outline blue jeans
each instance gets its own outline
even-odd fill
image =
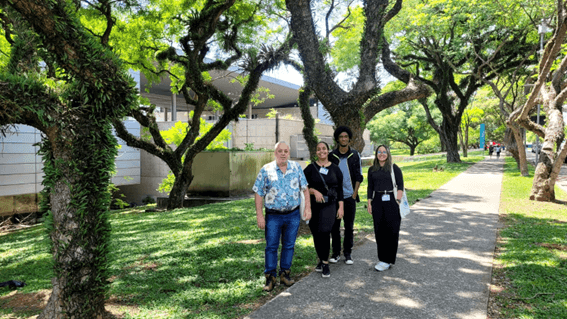
[[[276,277],[277,260],[278,256],[278,249],[281,237],[282,247],[280,265],[280,272],[284,270],[289,270],[291,267],[296,239],[300,222],[300,216],[299,209],[285,215],[266,214],[265,221],[266,221],[265,232],[266,245],[265,252],[265,274],[269,273]]]

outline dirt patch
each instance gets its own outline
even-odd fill
[[[141,257],[135,262],[122,268],[124,270],[130,270],[135,269],[139,271],[146,271],[151,270],[156,271],[157,268],[162,265],[160,263],[152,262],[145,262],[145,261],[149,256],[150,255],[146,255]],[[116,278],[111,279],[115,281]],[[112,276],[115,277],[117,276]]]
[[[264,239],[256,239],[252,240],[243,240],[234,242],[226,243],[229,244],[249,244],[251,245],[258,244],[265,241]]]
[[[537,246],[539,246],[550,249],[563,251],[567,251],[567,245],[558,244],[542,243],[536,243]]]
[[[21,293],[18,291],[14,291],[6,296],[0,297],[0,306],[5,309],[10,309],[14,316],[8,315],[7,319],[12,318],[20,317],[24,315],[30,316],[27,318],[36,318],[39,313],[45,308],[51,294],[51,290],[47,290],[31,293]],[[126,314],[136,314],[140,312],[137,306],[126,303],[113,296],[106,302],[105,307],[110,314],[109,318],[124,318]]]
[[[15,313],[27,313],[40,312],[46,305],[52,290],[42,290],[38,292],[32,293],[21,293],[16,290],[9,294],[0,298],[0,302],[3,308],[11,309]]]

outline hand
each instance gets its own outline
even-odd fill
[[[265,230],[265,219],[263,215],[259,216],[257,216],[257,224],[258,228],[263,230],[264,228]]]
[[[305,208],[304,212],[305,218],[305,220],[310,220],[312,216],[312,213],[310,208]]]
[[[355,201],[358,195],[358,193],[359,192],[355,191],[352,196],[352,197]]]
[[[316,202],[321,203],[325,203],[322,193],[314,189],[313,188],[313,193],[315,197],[316,201]]]
[[[368,201],[367,209],[368,213],[372,215],[372,206],[371,201]]]
[[[344,209],[343,207],[339,207],[337,211],[337,219],[342,219],[344,216]]]

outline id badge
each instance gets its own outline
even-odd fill
[[[319,171],[321,174],[326,175],[327,175],[328,171],[328,169],[324,167],[321,167]]]
[[[388,194],[383,194],[382,196],[382,200],[383,202],[386,201],[390,201],[390,195]]]

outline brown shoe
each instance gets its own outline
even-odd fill
[[[284,284],[289,287],[295,283],[293,279],[290,278],[290,270],[285,270],[280,273],[280,284]]]
[[[265,274],[266,280],[265,286],[263,288],[264,291],[270,292],[274,287],[276,283],[276,277],[270,274]]]

